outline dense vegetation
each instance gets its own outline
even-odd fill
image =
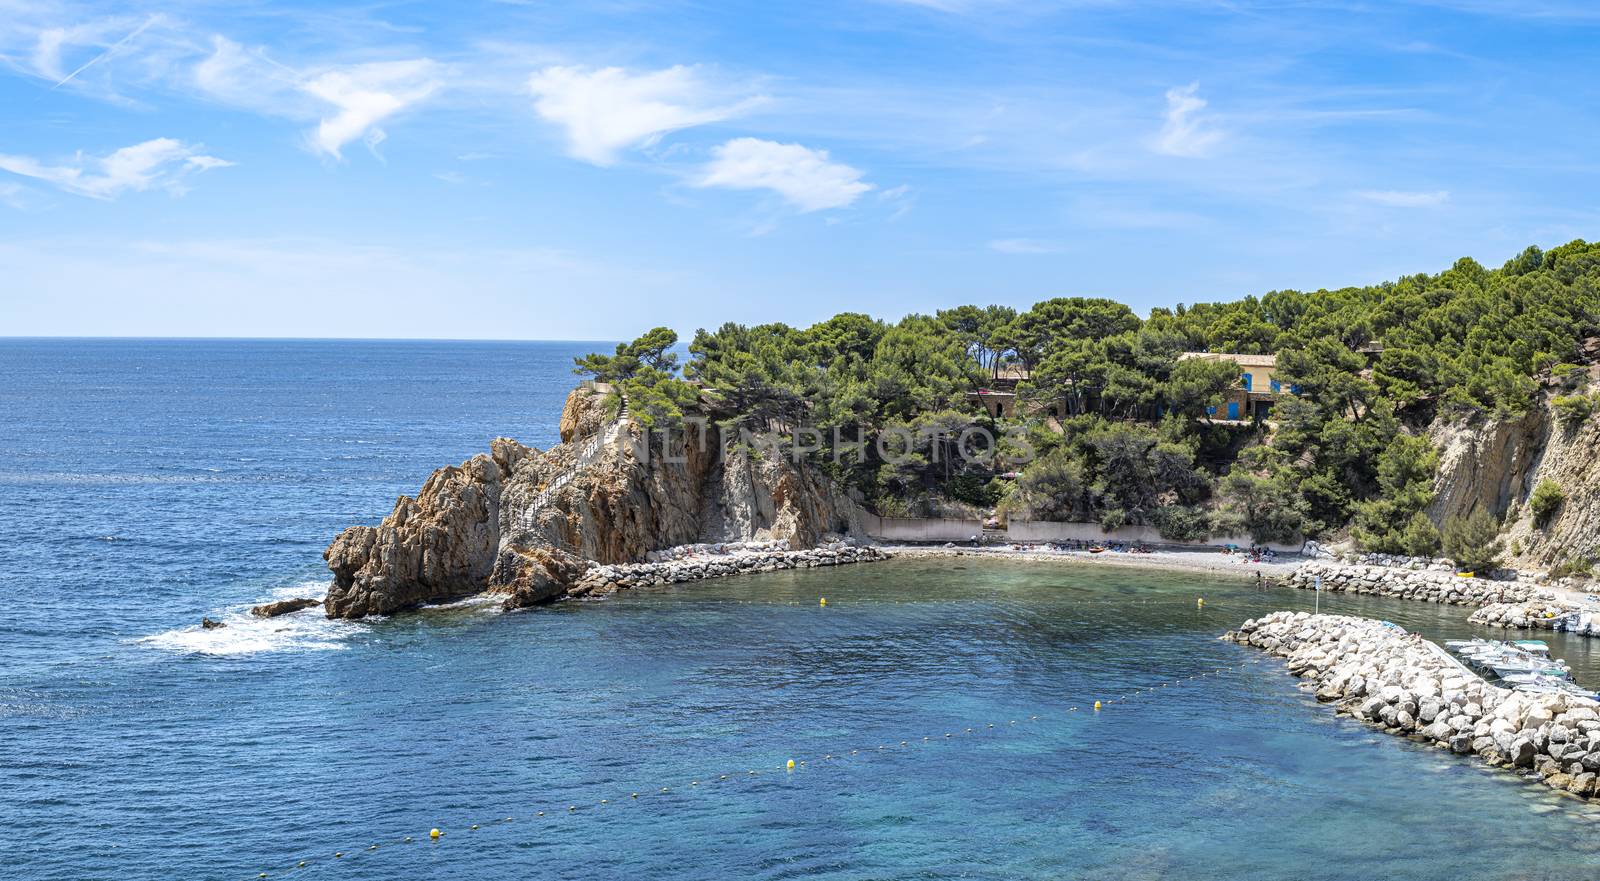
[[[687,408],[708,408],[726,425],[758,431],[808,425],[823,429],[823,449],[809,455],[862,493],[883,514],[926,514],[963,505],[1024,517],[1155,526],[1172,538],[1249,533],[1260,541],[1352,531],[1363,546],[1382,551],[1428,553],[1482,536],[1484,520],[1434,525],[1425,515],[1438,457],[1423,431],[1434,419],[1508,418],[1526,411],[1549,385],[1564,423],[1583,422],[1595,403],[1584,386],[1585,341],[1600,333],[1600,246],[1579,241],[1546,252],[1533,246],[1494,271],[1465,258],[1438,275],[1415,275],[1373,286],[1311,292],[1279,291],[1230,302],[1155,309],[1145,320],[1114,300],[1075,297],[1048,299],[1022,312],[1003,306],[964,306],[889,323],[847,312],[808,328],[730,325],[695,333],[679,377],[672,331],[660,327],[613,354],[580,358],[577,370],[622,386],[632,411],[648,421],[679,419]],[[1277,376],[1300,391],[1277,402],[1272,425],[1223,424],[1209,415],[1240,378],[1231,362],[1178,358],[1186,350],[1277,355]],[[991,418],[968,394],[1018,370],[1026,370],[1014,418]],[[855,455],[835,456],[859,431],[899,441]],[[973,440],[962,457],[962,432],[977,427],[999,439],[991,448]]]

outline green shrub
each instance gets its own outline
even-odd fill
[[[1547,478],[1539,483],[1529,498],[1529,507],[1535,526],[1541,529],[1545,528],[1565,499],[1565,495],[1560,486]]]
[[[1210,533],[1210,524],[1208,515],[1202,508],[1182,505],[1167,505],[1157,509],[1153,514],[1152,518],[1162,537],[1175,541],[1199,541],[1208,538]]]
[[[1437,555],[1441,546],[1441,537],[1439,531],[1425,514],[1419,511],[1412,515],[1401,535],[1400,541],[1403,551],[1410,556],[1431,558]]]
[[[1593,399],[1587,395],[1580,394],[1567,396],[1557,396],[1552,401],[1552,405],[1556,411],[1559,420],[1564,427],[1573,428],[1587,421],[1593,411]]]
[[[1561,578],[1576,575],[1592,575],[1594,562],[1590,558],[1574,556],[1551,568],[1549,575],[1553,578]]]
[[[1442,532],[1442,547],[1445,554],[1456,562],[1461,568],[1476,571],[1496,568],[1502,548],[1498,539],[1499,524],[1485,511],[1479,509],[1466,517],[1452,516],[1446,520]]]

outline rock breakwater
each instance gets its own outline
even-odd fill
[[[843,565],[888,559],[893,555],[876,547],[837,542],[810,549],[794,550],[786,541],[741,543],[731,547],[698,545],[688,549],[671,549],[661,552],[663,559],[653,562],[592,566],[569,591],[570,596],[603,596],[619,590],[654,585],[675,584],[740,574]]]
[[[1462,755],[1476,755],[1493,765],[1535,774],[1553,788],[1586,797],[1595,796],[1600,762],[1600,702],[1572,695],[1519,693],[1490,684],[1455,661],[1442,648],[1393,625],[1360,617],[1277,612],[1246,622],[1222,638],[1286,658],[1288,672],[1305,680],[1319,701],[1337,704],[1337,710],[1397,736],[1405,736]]]
[[[1322,590],[1375,595],[1454,605],[1477,606],[1504,603],[1521,603],[1548,596],[1537,586],[1523,581],[1495,581],[1486,579],[1458,577],[1455,573],[1434,568],[1406,568],[1316,561],[1300,565],[1285,582],[1300,589],[1315,589],[1320,578]]]
[[[1533,629],[1571,632],[1587,636],[1600,635],[1600,609],[1583,606],[1557,599],[1542,598],[1520,603],[1501,603],[1485,606],[1475,611],[1469,618],[1470,623],[1507,629]]]

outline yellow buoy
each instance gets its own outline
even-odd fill
[[[1102,708],[1102,702],[1098,700],[1094,704],[1094,709],[1098,711]]]
[[[794,760],[792,759],[787,761],[786,768],[791,771],[795,768],[796,764]]]
[[[431,839],[437,839],[441,837],[442,833],[438,828],[434,828],[430,830],[429,835]]]
[[[821,597],[819,602],[820,606],[827,606],[827,601],[825,597]]]
[[[1197,608],[1203,608],[1205,601],[1203,597],[1197,599]]]

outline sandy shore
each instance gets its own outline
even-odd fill
[[[1306,559],[1296,555],[1279,555],[1275,561],[1252,562],[1242,554],[1227,555],[1215,550],[1189,550],[1163,549],[1139,554],[1111,551],[1095,554],[1084,551],[1059,551],[1033,547],[1015,548],[1004,545],[950,548],[939,546],[894,544],[881,547],[903,557],[983,557],[1048,564],[1078,564],[1096,566],[1112,566],[1252,579],[1259,573],[1267,579],[1283,579]]]

